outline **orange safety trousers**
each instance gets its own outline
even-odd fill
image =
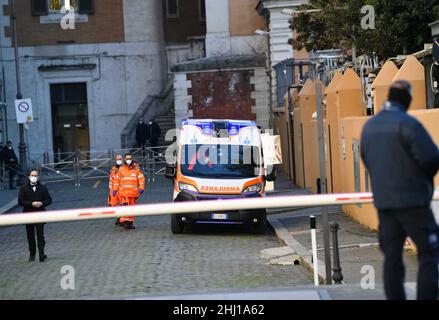
[[[112,207],[118,206],[119,204],[119,196],[117,195],[115,196],[109,195],[108,202],[108,204]]]
[[[119,196],[119,200],[121,205],[124,206],[130,206],[135,205],[138,199],[138,197],[133,197]],[[119,222],[121,223],[126,222],[134,222],[135,217],[133,216],[129,216],[127,217],[123,217],[119,218]]]
[[[119,167],[115,166],[114,165],[111,169],[109,176],[109,191],[108,202],[109,206],[114,207],[119,205],[119,195],[113,196],[113,192],[115,189],[116,191],[119,184],[116,180],[117,172],[118,174]]]

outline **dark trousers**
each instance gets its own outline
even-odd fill
[[[16,171],[12,169],[8,169],[9,181],[9,188],[11,189],[13,186],[14,178],[16,174]]]
[[[379,231],[380,235],[379,240],[381,249],[385,255],[384,266],[384,282],[386,297],[390,300],[405,300],[406,298],[404,287],[405,269],[403,262],[403,250],[405,241],[407,236],[414,242],[417,248],[418,259],[417,296],[417,300],[434,300],[438,299],[438,290],[439,236],[439,228],[436,223],[430,207],[412,209],[404,210],[379,211]]]
[[[150,141],[150,146],[153,147],[157,147],[158,145],[158,138],[151,138]]]
[[[144,140],[137,140],[137,142],[138,148],[145,149],[146,145],[146,139]]]
[[[36,230],[36,235],[38,246],[39,255],[42,256],[44,255],[45,240],[44,237],[44,224],[28,224],[30,225],[26,225],[26,229],[29,248],[29,251],[31,256],[35,256],[36,254],[36,249],[35,232]]]

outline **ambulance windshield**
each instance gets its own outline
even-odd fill
[[[181,173],[187,176],[209,178],[249,178],[258,176],[260,172],[260,163],[259,148],[253,146],[235,145],[199,145],[184,145],[182,149],[181,160]]]

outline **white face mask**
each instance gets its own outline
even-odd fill
[[[126,160],[126,162],[129,166],[132,162],[132,160]]]
[[[10,150],[12,150],[12,147],[10,146],[7,148]]]
[[[29,178],[30,182],[33,183],[37,183],[38,179],[38,177],[33,176]]]
[[[122,160],[118,160],[117,159],[116,164],[120,166],[121,164],[122,166],[123,162]]]

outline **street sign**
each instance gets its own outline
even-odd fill
[[[15,107],[17,119],[17,123],[21,124],[26,123],[33,122],[33,116],[31,99],[22,99],[18,100],[15,100]]]

